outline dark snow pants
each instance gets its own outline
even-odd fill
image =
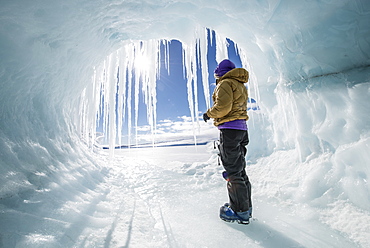
[[[247,146],[249,142],[248,131],[241,130],[227,129],[220,129],[220,155],[223,167],[227,171],[229,180],[227,186],[229,196],[229,200],[230,206],[235,212],[243,212],[247,211],[252,207],[251,196],[251,185],[248,177],[245,170],[246,168],[246,163],[245,158],[247,151],[246,144]]]

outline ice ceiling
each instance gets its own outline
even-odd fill
[[[154,40],[179,40],[186,46],[194,46],[194,40],[201,35],[200,30],[207,28],[215,31],[221,37],[227,37],[233,40],[244,53],[243,61],[248,61],[248,69],[253,75],[252,80],[259,88],[261,99],[265,99],[279,85],[305,89],[310,79],[352,70],[356,68],[367,68],[370,63],[369,21],[370,3],[364,0],[332,1],[232,1],[143,1],[73,1],[53,2],[40,0],[35,2],[16,1],[3,1],[0,13],[1,76],[2,132],[12,140],[28,138],[33,139],[40,134],[55,137],[59,131],[73,132],[80,117],[79,102],[81,93],[91,82],[95,67],[105,60],[107,56],[121,48],[123,43]],[[268,111],[279,101],[271,100],[262,101]],[[27,131],[26,123],[34,123]]]

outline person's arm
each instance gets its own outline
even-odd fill
[[[226,115],[231,111],[233,102],[233,91],[231,85],[226,81],[222,82],[221,81],[219,87],[216,88],[214,104],[211,108],[207,110],[206,114],[211,118],[220,118]]]

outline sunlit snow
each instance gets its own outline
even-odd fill
[[[321,247],[370,247],[370,163],[370,69],[370,2],[366,0],[321,1],[253,0],[218,1],[202,0],[178,1],[157,0],[153,1],[45,1],[2,1],[0,11],[0,247]],[[218,208],[227,201],[226,185],[221,176],[222,168],[218,163],[214,142],[218,139],[218,130],[209,122],[204,124],[200,115],[211,105],[212,73],[214,63],[228,57],[228,39],[233,41],[241,63],[250,73],[249,131],[251,143],[248,147],[247,172],[252,182],[254,218],[249,226],[225,223],[218,218]],[[174,40],[181,42],[182,56],[178,62],[184,70],[178,78],[185,81],[187,91],[177,93],[187,97],[187,114],[163,120],[156,117],[167,109],[158,109],[157,81],[163,71],[171,72],[169,45]],[[146,124],[139,123],[139,115],[145,112]]]

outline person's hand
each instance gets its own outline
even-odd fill
[[[204,113],[203,115],[203,119],[206,123],[210,118],[207,114],[208,113]]]

